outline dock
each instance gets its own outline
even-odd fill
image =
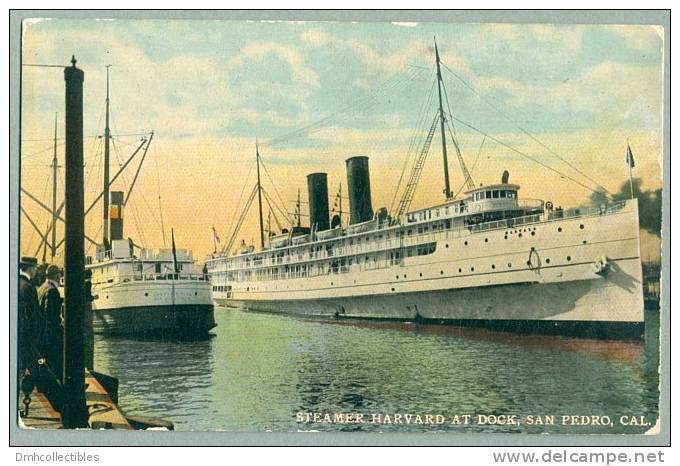
[[[134,430],[131,424],[112,398],[117,399],[116,395],[108,392],[91,372],[85,371],[85,396],[88,414],[88,426],[92,429]],[[61,415],[52,405],[44,394],[35,389],[32,393],[28,416],[20,418],[20,427],[30,429],[60,429],[64,428]],[[19,400],[18,412],[23,412],[23,393]]]

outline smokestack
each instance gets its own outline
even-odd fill
[[[312,173],[307,176],[310,224],[310,229],[316,225],[316,231],[323,231],[329,229],[329,215],[328,198],[327,173]]]
[[[85,266],[84,243],[84,185],[83,162],[83,90],[84,72],[76,67],[76,59],[72,58],[72,66],[64,68],[65,90],[65,230],[64,253],[64,370],[63,378],[64,386],[64,404],[62,412],[63,424],[65,428],[80,428],[88,426],[88,414],[85,397],[83,338],[84,318],[84,274]]]
[[[124,193],[119,191],[114,191],[110,193],[111,197],[109,213],[110,225],[110,234],[111,240],[123,240],[123,211]]]
[[[350,225],[371,220],[374,215],[372,207],[369,172],[368,161],[368,157],[364,156],[356,156],[346,160],[347,177],[349,194],[350,212]]]

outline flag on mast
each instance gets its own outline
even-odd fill
[[[630,196],[632,200],[634,197],[633,179],[632,174],[632,169],[635,165],[635,164],[631,148],[629,142],[627,145],[626,158],[626,162],[629,168],[629,174]]]
[[[635,162],[634,160],[632,151],[629,144],[628,144],[627,148],[626,157],[626,163],[628,164],[630,168],[634,168],[635,166]]]
[[[179,273],[177,258],[175,242],[174,235],[174,229],[175,228],[171,229],[172,252],[173,258],[173,269],[175,274]]]

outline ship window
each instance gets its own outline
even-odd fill
[[[495,198],[499,198],[499,192],[498,190],[494,190],[492,193],[492,197]]]
[[[445,215],[449,215],[449,207],[446,207],[445,210]]]
[[[506,198],[507,196],[507,191],[505,190],[501,190],[500,193],[500,197],[502,198]]]
[[[155,262],[155,273],[161,273],[161,265],[158,261],[156,264]]]
[[[440,211],[438,208],[436,211],[436,217],[439,217],[440,215]]]
[[[515,198],[516,196],[516,192],[514,191],[508,191],[507,196],[509,198]]]
[[[486,191],[486,196],[485,194],[486,199],[491,199],[492,197],[492,192],[490,191]]]

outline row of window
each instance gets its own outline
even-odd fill
[[[516,191],[512,190],[487,190],[489,191],[476,192],[473,196],[473,200],[476,201],[487,199],[510,198],[514,199],[517,195]]]
[[[231,297],[231,286],[213,286],[213,291],[227,291],[228,295],[227,297]],[[395,279],[399,280],[400,278],[407,279],[409,275],[404,274],[402,275],[395,275]],[[530,267],[536,268],[536,264],[532,264],[530,260],[525,264]],[[507,262],[507,268],[510,270],[513,266],[512,262]],[[475,272],[475,267],[470,265],[469,271],[473,273]],[[572,258],[569,254],[566,258],[566,262],[571,262]],[[547,264],[551,264],[551,259],[546,257],[545,262]],[[496,264],[491,264],[491,270],[496,270]],[[458,268],[458,273],[464,273],[463,268]],[[440,270],[440,275],[444,276],[444,270]],[[419,277],[423,277],[423,273],[419,271]],[[330,281],[330,286],[334,286],[334,282]],[[248,287],[246,291],[250,291],[250,287]],[[392,291],[395,291],[395,288],[392,288]],[[257,290],[253,287],[253,291]]]

